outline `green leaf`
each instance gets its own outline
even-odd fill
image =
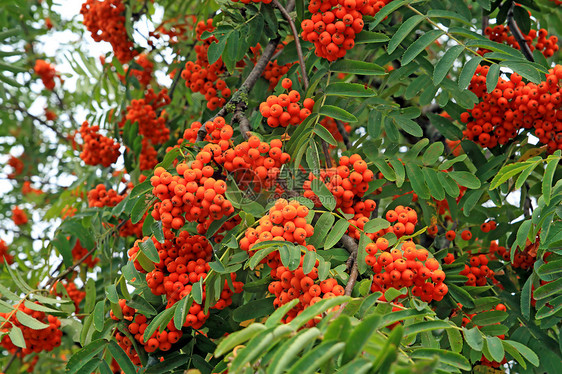
[[[439,201],[445,199],[445,191],[440,183],[439,179],[438,172],[431,168],[424,167],[422,170],[424,177],[425,181],[428,186],[432,196]],[[437,144],[442,144],[440,143],[434,143]]]
[[[498,337],[494,337],[486,336],[486,341],[488,349],[488,350],[494,361],[501,362],[505,356],[505,352],[503,347],[502,342]]]
[[[335,82],[337,83],[332,83],[326,87],[326,96],[336,96],[359,97],[368,97],[375,96],[376,92],[371,88],[366,85],[362,84],[355,83]]]
[[[503,342],[508,345],[512,346],[514,348],[533,365],[536,367],[538,367],[540,363],[539,358],[536,353],[525,345],[513,340],[504,340]]]
[[[93,321],[94,327],[97,331],[101,332],[103,330],[105,319],[105,312],[104,308],[105,304],[105,300],[101,300],[96,303],[96,304],[94,308],[93,315]]]
[[[359,44],[378,43],[385,42],[389,40],[389,38],[386,34],[378,32],[372,32],[364,30],[355,35],[355,44]]]
[[[430,30],[424,34],[410,45],[405,52],[402,57],[401,61],[402,65],[406,65],[412,61],[424,50],[428,47],[438,38],[444,34],[444,32],[440,30]]]
[[[438,115],[431,113],[427,113],[427,115],[430,120],[432,125],[443,135],[448,139],[454,140],[458,140],[463,138],[463,134],[461,130],[452,122],[450,120]]]
[[[174,325],[176,329],[181,330],[186,320],[187,315],[193,303],[193,298],[188,296],[184,296],[181,300],[177,302],[178,305],[175,310],[173,320],[174,318]]]
[[[348,220],[344,218],[338,220],[329,233],[324,243],[324,249],[326,250],[332,248],[341,238],[344,235],[350,224]]]
[[[337,142],[332,134],[325,127],[321,125],[317,125],[314,129],[314,133],[315,133],[321,138],[329,144],[335,146],[337,146]]]
[[[386,290],[384,294],[385,298],[387,302],[391,302],[399,296],[404,295],[407,293],[407,288],[405,287],[401,288],[403,289],[398,290],[395,288],[391,287]]]
[[[480,326],[484,326],[494,324],[501,322],[507,318],[508,314],[504,311],[495,310],[491,311],[483,312],[479,313],[474,316],[471,321],[475,325]]]
[[[470,189],[476,189],[480,188],[481,184],[480,180],[473,174],[469,172],[463,171],[452,171],[447,174],[453,179],[460,185],[466,187]]]
[[[375,332],[379,326],[381,318],[381,315],[372,314],[360,322],[353,330],[346,341],[345,348],[342,358],[342,364],[345,364],[356,358],[370,338]]]
[[[545,284],[541,286],[534,291],[533,296],[536,300],[541,300],[550,296],[562,293],[562,278],[558,278],[557,280]]]
[[[160,313],[150,322],[145,331],[143,335],[144,341],[148,341],[160,326],[166,326],[174,316],[175,308],[177,307],[177,303],[171,307],[165,310]],[[195,284],[194,287],[195,289]]]
[[[403,334],[406,336],[411,335],[415,335],[422,332],[435,330],[440,329],[446,329],[451,328],[451,324],[445,321],[436,320],[434,321],[426,321],[420,322],[405,326]]]
[[[307,308],[300,314],[295,317],[289,324],[296,329],[301,327],[311,319],[317,315],[323,313],[327,311],[335,306],[343,304],[344,302],[348,302],[351,298],[347,296],[338,296],[333,298],[323,299],[319,301],[313,305]]]
[[[129,195],[130,198],[135,198],[139,196],[143,195],[147,193],[153,189],[153,187],[149,179],[147,179],[147,180],[141,183],[136,185],[131,191]]]
[[[429,199],[430,195],[429,189],[425,183],[425,180],[421,168],[417,165],[411,162],[405,164],[406,171],[411,184],[414,191],[420,198],[425,200]]]
[[[323,206],[330,211],[334,210],[336,205],[336,201],[333,195],[326,185],[319,179],[314,179],[311,183],[311,187],[312,191],[316,194]]]
[[[484,342],[482,334],[478,328],[476,327],[470,328],[472,329],[467,329],[463,327],[463,333],[466,341],[469,346],[473,349],[480,352],[483,348]]]
[[[19,309],[16,313],[16,317],[21,324],[34,330],[41,330],[49,327],[49,324],[44,324],[46,323],[41,322],[25,313],[20,310]]]
[[[10,330],[8,335],[12,343],[17,347],[22,348],[26,348],[26,343],[22,332],[20,328],[16,326],[12,326]]]
[[[375,16],[374,20],[370,23],[371,28],[373,28],[381,22],[388,16],[393,12],[404,5],[411,2],[410,0],[402,0],[398,1],[393,1],[387,4],[381,9],[379,10]]]
[[[458,353],[462,352],[463,343],[463,339],[458,329],[454,328],[447,328],[446,330],[450,346],[452,351]]]
[[[539,84],[541,81],[541,77],[544,77],[534,66],[528,63],[516,61],[507,60],[501,62],[501,65],[511,69],[518,74],[534,83]]]
[[[531,295],[534,277],[535,276],[533,272],[526,281],[522,289],[520,302],[521,314],[528,320],[530,317],[531,299]]]
[[[416,137],[422,137],[423,135],[423,131],[421,127],[420,127],[418,123],[408,118],[406,118],[402,116],[398,116],[398,117],[393,118],[394,123],[400,128],[409,134]]]
[[[486,79],[487,92],[489,93],[493,91],[497,85],[499,80],[500,71],[500,67],[498,64],[495,64],[491,65],[487,74]]]
[[[312,237],[308,241],[309,244],[313,245],[318,248],[320,247],[325,238],[332,226],[335,220],[335,216],[329,212],[324,212],[317,221],[314,228],[314,233]]]
[[[316,252],[307,250],[305,253],[303,260],[303,266],[302,264],[303,273],[306,274],[310,273],[314,267],[316,262]]]
[[[456,45],[447,50],[435,66],[433,75],[433,79],[434,85],[439,85],[445,77],[453,65],[456,60],[464,50],[464,46]]]
[[[466,63],[462,69],[458,81],[459,89],[463,90],[467,88],[477,68],[482,60],[482,57],[476,56]]]
[[[265,330],[265,325],[257,323],[253,323],[248,326],[225,337],[218,345],[215,351],[214,356],[219,357],[223,355],[228,352],[235,347],[251,339],[259,333]]]
[[[287,369],[295,359],[297,355],[319,336],[321,332],[317,327],[311,327],[313,328],[303,330],[296,336],[288,340],[279,348],[274,356],[273,355],[272,361],[268,368],[268,372],[272,374],[280,374]]]
[[[351,74],[363,75],[367,76],[378,75],[386,75],[386,70],[379,65],[370,62],[358,61],[344,59],[340,59],[330,64],[330,71],[335,72],[341,72]]]
[[[472,297],[465,289],[453,284],[447,284],[448,292],[451,296],[456,301],[460,303],[467,308],[474,308],[475,304],[474,305],[474,300]]]
[[[470,371],[472,367],[467,359],[459,354],[454,352],[450,352],[445,350],[440,349],[428,348],[421,348],[413,351],[411,355],[412,358],[427,358],[438,357],[439,361],[441,362],[462,370]]]
[[[377,159],[371,159],[371,160],[377,168],[383,175],[387,180],[394,181],[396,180],[396,176],[395,172],[388,164],[384,159],[380,158],[375,158]]]
[[[232,315],[233,320],[237,322],[241,322],[253,319],[264,317],[272,313],[275,309],[273,305],[273,300],[276,298],[270,297],[262,299],[251,301],[235,309]]]
[[[136,374],[136,368],[127,354],[123,350],[115,341],[111,340],[108,345],[108,349],[111,355],[116,361],[122,371],[126,374]]]
[[[98,354],[105,348],[108,343],[108,341],[104,339],[99,339],[93,341],[72,355],[68,361],[66,365],[66,374],[74,374],[79,372],[92,358]]]
[[[311,374],[317,372],[322,365],[328,361],[338,356],[340,352],[342,352],[346,345],[345,343],[332,340],[330,341],[324,342],[319,345],[307,353],[290,368],[288,372],[290,374]]]
[[[96,288],[94,279],[90,278],[88,278],[85,287],[86,294],[85,299],[84,312],[88,314],[89,313],[91,313],[94,307],[96,298]]]
[[[224,39],[219,39],[218,42],[213,42],[209,45],[208,52],[208,58],[209,64],[214,64],[221,56],[225,48],[226,44],[226,38],[222,38]]]
[[[422,158],[422,162],[426,165],[431,165],[437,162],[439,157],[441,156],[444,150],[444,146],[442,142],[435,142],[428,147],[423,154]]]
[[[392,54],[400,44],[407,36],[411,35],[414,28],[425,18],[420,15],[413,15],[401,24],[401,25],[396,32],[392,37],[388,44],[387,54]]]
[[[279,252],[282,264],[286,267],[291,271],[293,271],[297,269],[299,265],[301,257],[301,251],[299,247],[292,245],[284,245],[279,248]]]
[[[368,221],[364,226],[363,231],[366,233],[374,233],[379,231],[380,230],[390,227],[390,222],[389,222],[385,219],[377,217]]]
[[[553,179],[555,171],[560,159],[559,157],[555,157],[548,161],[545,171],[542,183],[542,191],[544,200],[546,205],[549,205],[550,203]],[[560,156],[560,151],[557,151],[557,156]]]
[[[160,258],[157,250],[152,239],[151,238],[147,238],[143,241],[139,243],[139,247],[143,254],[144,253],[149,260],[155,263],[159,263],[160,262]]]
[[[341,108],[331,105],[325,105],[320,108],[319,114],[341,120],[347,122],[356,122],[358,121],[356,117],[347,111]]]

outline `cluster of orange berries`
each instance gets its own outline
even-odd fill
[[[158,163],[158,153],[155,148],[148,139],[144,138],[143,137],[141,145],[142,145],[141,152],[139,156],[139,167],[141,171],[146,170],[152,170]]]
[[[13,172],[7,175],[9,179],[13,179],[23,173],[24,165],[23,161],[19,158],[12,155],[11,154],[7,164],[13,168]]]
[[[14,223],[15,224],[19,226],[22,225],[26,224],[28,222],[28,218],[27,215],[24,210],[23,210],[15,205],[12,209],[12,219]]]
[[[472,232],[468,229],[466,229],[461,232],[461,238],[466,241],[470,240],[472,237]],[[448,230],[445,235],[446,239],[450,241],[454,241],[456,238],[456,232],[453,230]],[[489,226],[484,226],[487,227]]]
[[[150,82],[152,78],[153,70],[154,66],[153,62],[149,59],[147,55],[143,53],[135,57],[135,62],[143,69],[130,69],[130,76],[134,76],[142,86],[146,87]],[[123,83],[125,80],[125,75],[118,74],[119,78]],[[129,67],[124,68],[126,74],[129,69]]]
[[[61,210],[61,219],[63,220],[67,218],[72,217],[77,213],[78,209],[74,206],[67,204]]]
[[[103,1],[93,0],[86,0],[82,5],[80,12],[84,18],[83,23],[90,32],[92,37],[96,42],[105,41],[111,44],[115,55],[122,64],[128,62],[136,56],[138,52],[134,48],[133,42],[129,39],[125,25],[125,15],[126,7],[122,0],[107,0]]]
[[[167,93],[167,89],[162,89],[157,95],[153,89],[148,89],[143,99],[132,100],[130,105],[126,109],[126,114],[119,126],[123,126],[127,119],[131,124],[138,123],[139,134],[150,141],[153,145],[165,143],[170,138],[170,131],[166,126],[166,115],[164,110],[158,115],[158,109],[170,103],[170,99]]]
[[[149,38],[160,39],[161,35],[167,35],[169,39],[168,43],[172,45],[177,44],[179,41],[187,39],[188,34],[189,36],[188,30],[193,30],[195,23],[197,19],[195,15],[183,15],[185,22],[180,22],[177,17],[172,18],[162,22],[155,30],[149,32]],[[152,47],[154,43],[152,40],[148,40],[148,44]]]
[[[211,163],[212,157],[215,153],[220,154],[220,146],[213,144],[207,144],[197,156],[197,159],[188,164],[181,162],[176,167],[177,175],[173,176],[163,168],[156,168],[155,175],[150,179],[153,187],[153,193],[160,201],[155,204],[151,216],[156,220],[161,220],[164,228],[180,229],[186,221],[199,223],[198,232],[205,231],[204,221],[210,222],[218,220],[233,213],[234,209],[231,202],[225,198],[226,184],[225,180],[212,178],[216,171],[213,167],[207,164]]]
[[[203,140],[218,145],[222,151],[226,151],[230,146],[230,139],[232,138],[234,130],[231,125],[228,124],[223,117],[216,117],[205,123],[206,135]],[[191,123],[190,127],[184,131],[183,138],[178,140],[178,145],[182,145],[184,141],[191,144],[195,143],[197,139],[197,134],[201,127],[203,126],[201,122],[196,121]]]
[[[335,140],[339,142],[343,142],[343,138],[342,135],[338,129],[338,126],[336,122],[337,121],[330,117],[324,117],[320,122],[320,124],[326,128],[334,138]],[[352,129],[348,122],[343,123],[346,133],[350,133]]]
[[[33,188],[30,181],[24,181],[22,187],[22,193],[23,195],[27,195],[31,194],[40,195],[44,193],[42,190]]]
[[[298,125],[311,114],[311,111],[314,106],[314,100],[310,98],[304,99],[302,106],[299,103],[301,96],[299,92],[295,90],[291,90],[292,82],[290,79],[286,78],[282,82],[282,87],[289,91],[288,94],[281,94],[278,96],[272,95],[267,98],[266,102],[262,102],[259,107],[260,112],[263,117],[267,118],[267,124],[272,127],[277,127],[279,126],[286,127],[290,125]]]
[[[547,39],[548,32],[544,29],[539,30],[531,29],[528,35],[523,34],[525,40],[531,51],[537,49],[546,57],[551,57],[559,49],[557,36],[552,35]],[[500,43],[504,43],[516,49],[520,49],[520,46],[513,35],[509,35],[509,27],[501,25],[497,25],[493,27],[487,27],[485,30],[485,35],[491,40]],[[481,49],[477,51],[481,56],[492,51],[489,50]],[[535,43],[533,41],[537,39]]]
[[[272,2],[272,0],[231,0],[234,2],[240,2],[244,4],[257,3],[261,3],[268,4]]]
[[[527,239],[526,243],[525,248],[516,250],[513,261],[511,264],[513,268],[520,268],[524,270],[532,269],[537,259],[536,256],[537,255],[538,241],[533,243]],[[493,259],[499,258],[507,262],[511,262],[511,250],[503,246],[498,245],[497,241],[493,241],[490,246],[490,257]]]
[[[82,247],[82,246],[79,240],[77,240],[71,252],[73,259],[75,263],[82,259],[89,252],[86,248]],[[86,260],[82,262],[90,268],[92,268],[99,262],[99,258],[95,258],[90,255],[86,259]]]
[[[409,241],[404,242],[400,248],[393,248],[389,250],[389,243],[387,239],[380,237],[373,243],[367,244],[366,249],[367,255],[365,260],[367,265],[371,266],[375,274],[371,288],[372,292],[380,291],[384,292],[390,288],[400,289],[404,287],[410,287],[413,295],[419,297],[425,302],[440,301],[448,293],[448,287],[444,284],[445,274],[443,270],[439,269],[439,261],[433,258],[428,258],[429,252],[424,248],[416,248],[415,242]]]
[[[22,348],[18,356],[23,357],[30,354],[45,351],[49,351],[61,345],[62,332],[60,329],[61,323],[58,318],[50,315],[45,315],[44,312],[33,310],[20,303],[16,309],[41,322],[48,325],[46,328],[38,330],[33,329],[20,322],[15,313],[0,313],[0,317],[4,320],[3,327],[0,332],[4,333],[0,345],[5,349],[12,354],[16,354],[20,348],[14,345],[10,337],[7,333],[12,327],[16,327],[20,329],[23,335],[26,344],[26,348]],[[40,305],[37,301],[36,305]]]
[[[557,5],[562,5],[562,0],[549,0],[553,2]]]
[[[219,78],[226,70],[221,57],[211,65],[207,56],[209,46],[213,43],[219,42],[214,35],[203,40],[200,36],[206,31],[211,32],[215,29],[212,24],[212,18],[205,21],[201,21],[196,25],[197,40],[202,43],[197,43],[194,48],[196,52],[197,57],[195,62],[189,61],[186,63],[185,68],[181,74],[182,78],[186,81],[186,85],[191,91],[200,93],[205,96],[208,110],[215,110],[224,105],[231,94],[231,90],[227,86],[224,80]]]
[[[65,282],[61,282],[71,300],[74,302],[75,308],[75,312],[78,313],[79,309],[79,305],[81,301],[85,298],[86,292],[78,289],[74,281],[73,280],[69,280]],[[54,296],[62,296],[62,294],[56,292],[56,282],[53,289]]]
[[[277,85],[281,77],[287,74],[289,70],[295,63],[288,63],[284,65],[278,65],[278,59],[268,62],[261,76],[266,79],[269,83],[269,90],[273,90]],[[256,63],[261,49],[259,42],[255,47],[250,47],[250,49],[254,55],[253,62]],[[283,42],[278,45],[274,54],[278,53],[284,48],[287,43]]]
[[[53,90],[55,85],[55,81],[54,79],[57,75],[55,68],[51,64],[44,60],[38,59],[35,63],[34,70],[37,75],[39,75],[46,89]]]
[[[88,192],[88,203],[89,207],[103,208],[104,207],[114,207],[124,199],[124,195],[119,195],[116,190],[111,189],[107,190],[104,184],[98,184],[96,187]]]
[[[13,262],[13,257],[12,255],[8,253],[8,246],[4,240],[0,238],[0,264],[5,264],[3,263],[12,264]]]
[[[157,348],[163,351],[167,351],[171,349],[173,344],[180,340],[183,334],[181,330],[176,329],[173,320],[169,322],[164,330],[156,330],[146,342],[144,339],[144,332],[148,326],[149,322],[146,316],[140,313],[135,309],[126,305],[126,300],[120,298],[119,303],[123,316],[123,320],[127,324],[127,328],[136,341],[142,345],[144,350],[149,353],[156,351]],[[117,342],[136,366],[141,366],[141,361],[134,347],[133,343],[127,336],[118,331],[115,336]],[[111,310],[110,315],[112,319],[119,321],[120,319],[115,316]]]
[[[289,322],[307,307],[323,299],[344,294],[344,290],[335,279],[328,278],[316,284],[318,277],[318,261],[309,273],[304,273],[302,266],[305,255],[301,254],[300,265],[292,272],[283,265],[278,251],[274,251],[261,261],[269,266],[271,275],[274,280],[268,287],[269,292],[275,295],[274,306],[279,307],[294,299],[299,299],[299,303],[289,311],[284,321]],[[240,241],[240,248],[248,252],[251,257],[259,250],[251,250],[255,245],[270,241],[287,241],[303,246],[303,250],[315,251],[315,247],[306,244],[306,239],[312,236],[314,232],[313,226],[306,221],[309,211],[307,207],[294,200],[289,202],[284,199],[278,199],[265,216],[261,217],[258,225],[255,229],[251,227],[246,230],[245,235]],[[312,320],[309,324],[315,324]]]
[[[315,54],[320,57],[325,58],[331,61],[344,57],[347,51],[354,47],[356,34],[360,33],[363,29],[364,25],[363,16],[374,16],[380,9],[393,0],[311,0],[308,5],[308,9],[312,14],[310,19],[306,19],[301,22],[302,36],[304,40],[314,43],[315,47]]]
[[[489,262],[489,256],[481,253],[479,254],[471,254],[469,260],[468,264],[464,263],[464,269],[460,271],[459,275],[463,275],[468,278],[464,285],[471,286],[483,286],[487,284],[489,278],[494,283],[496,283],[495,277],[495,272],[487,266]],[[443,260],[445,264],[451,264],[455,261],[455,257],[453,253],[448,253]]]
[[[361,198],[368,189],[368,185],[374,178],[374,174],[369,168],[367,164],[359,154],[354,154],[349,157],[343,156],[339,159],[337,167],[321,171],[319,177],[309,172],[309,180],[304,182],[303,186],[304,190],[304,196],[312,200],[317,207],[321,206],[321,201],[312,190],[311,187],[314,180],[319,178],[327,187],[333,195],[336,200],[336,208],[349,208],[355,204],[356,197]],[[355,213],[352,211],[344,210],[345,213]]]
[[[517,135],[520,129],[534,129],[535,134],[541,143],[546,144],[550,153],[562,148],[562,110],[560,106],[562,102],[562,86],[558,83],[562,78],[562,65],[557,65],[549,71],[546,80],[537,85],[531,82],[524,84],[520,75],[512,73],[509,82],[500,77],[496,88],[490,93],[486,93],[486,78],[489,68],[488,66],[478,66],[468,88],[483,100],[472,109],[461,114],[461,121],[467,124],[467,128],[463,132],[465,137],[478,143],[483,147],[493,148],[498,144],[505,144]]]
[[[84,143],[80,157],[86,164],[95,166],[100,164],[107,167],[116,162],[121,153],[119,152],[120,144],[113,139],[104,136],[99,133],[99,126],[89,126],[89,123],[86,121],[81,124],[80,133]]]

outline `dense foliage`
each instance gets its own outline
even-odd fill
[[[76,16],[69,20],[56,2],[0,0],[0,156],[3,161],[0,210],[0,370],[6,373],[334,373],[450,373],[473,372],[558,373],[562,355],[562,79],[558,35],[562,34],[560,1],[537,0],[217,0],[200,2],[185,0],[86,0]],[[86,49],[96,42],[110,51],[98,57]]]

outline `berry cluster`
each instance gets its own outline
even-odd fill
[[[12,219],[14,223],[15,224],[19,226],[22,225],[26,224],[28,222],[28,218],[27,215],[24,210],[23,210],[16,206],[15,205],[12,209]]]
[[[465,264],[465,268],[458,274],[462,275],[467,276],[468,279],[465,285],[470,286],[483,286],[487,284],[488,278],[495,284],[495,272],[488,267],[489,259],[485,254],[473,254],[475,255],[470,255],[469,264]],[[451,252],[444,259],[445,263],[449,263],[451,260]],[[452,257],[454,261],[454,256],[452,256]]]
[[[312,200],[317,207],[321,206],[321,202],[311,188],[313,181],[319,179],[324,183],[336,199],[336,208],[343,208],[345,213],[354,213],[354,211],[346,210],[354,205],[357,198],[363,197],[369,186],[368,185],[374,178],[374,174],[369,168],[367,164],[359,154],[354,154],[349,157],[343,155],[338,161],[338,167],[321,171],[319,178],[311,172],[309,175],[309,180],[304,182],[304,196]]]
[[[468,125],[463,132],[465,137],[478,143],[483,147],[492,148],[499,144],[503,145],[516,136],[520,129],[534,129],[534,133],[542,144],[547,144],[549,152],[553,153],[557,149],[562,149],[562,111],[559,106],[562,102],[562,86],[558,83],[562,78],[562,65],[557,65],[552,69],[550,69],[545,81],[537,85],[531,82],[525,84],[520,75],[512,73],[509,82],[500,77],[497,87],[490,93],[486,93],[486,78],[489,68],[488,66],[478,66],[468,88],[483,100],[471,109],[461,115],[461,120]]]
[[[226,123],[224,117],[214,117],[212,120],[205,123],[206,135],[203,140],[218,145],[222,151],[226,151],[230,146],[230,139],[232,138],[234,130],[233,130],[232,126]],[[178,140],[178,145],[184,144],[184,141],[191,144],[195,143],[197,139],[197,134],[202,126],[202,122],[195,121],[184,131],[183,138]]]
[[[231,94],[231,90],[227,86],[224,80],[218,78],[227,71],[221,58],[210,65],[208,58],[208,51],[210,44],[219,42],[214,35],[203,40],[201,36],[206,31],[211,32],[215,29],[212,24],[212,18],[205,21],[201,21],[196,25],[197,40],[202,43],[196,44],[194,48],[196,52],[197,57],[195,62],[189,61],[186,63],[185,68],[181,73],[181,77],[186,80],[186,85],[191,91],[200,93],[205,96],[207,103],[208,110],[215,110],[224,105]]]
[[[86,0],[82,5],[80,12],[84,18],[83,23],[90,32],[92,37],[96,42],[105,41],[111,44],[115,55],[122,64],[128,62],[136,56],[137,52],[134,48],[133,42],[129,39],[125,25],[125,15],[126,7],[122,0],[107,0],[103,1],[93,0]]]
[[[520,268],[524,270],[533,269],[534,264],[536,261],[537,251],[539,243],[538,240],[533,243],[527,239],[524,249],[518,248],[515,253],[513,261],[511,264],[513,268]],[[506,262],[511,262],[511,250],[503,246],[498,245],[496,241],[490,243],[490,258],[495,259],[501,259]]]
[[[269,83],[269,90],[273,90],[277,85],[281,77],[287,74],[289,70],[295,63],[288,63],[284,65],[279,65],[277,58],[276,60],[270,61],[267,64],[262,75]],[[252,62],[256,63],[260,54],[261,49],[261,45],[258,43],[255,47],[251,47],[250,49],[254,56]],[[283,42],[278,45],[274,54],[275,55],[279,53],[286,46],[287,42]]]
[[[129,75],[135,77],[142,86],[146,87],[150,82],[152,78],[153,71],[154,65],[152,61],[150,61],[147,55],[143,53],[135,57],[135,62],[143,69],[131,69]],[[129,70],[129,67],[125,67],[125,75],[118,74],[121,81],[124,83],[126,74]]]
[[[158,163],[158,154],[155,148],[148,139],[144,138],[143,137],[141,145],[142,144],[141,152],[139,156],[139,167],[141,171],[146,170],[152,170]]]
[[[85,298],[86,292],[78,289],[74,281],[72,279],[61,283],[68,295],[75,305],[75,312],[78,313],[79,309],[79,305],[81,301]],[[53,292],[55,296],[62,296],[62,294],[55,291],[57,284],[56,282],[53,287]]]
[[[106,190],[105,185],[99,183],[96,187],[88,192],[88,203],[89,207],[103,208],[104,207],[113,207],[115,206],[124,199],[124,195],[119,195],[116,191],[112,189]]]
[[[7,164],[13,168],[13,172],[9,174],[8,173],[8,178],[11,179],[15,179],[15,178],[23,173],[24,166],[24,162],[19,158],[12,155],[11,154]]]
[[[291,90],[292,81],[287,78],[282,81],[282,87],[289,91],[288,94],[281,94],[278,96],[272,95],[267,98],[266,102],[262,102],[259,107],[260,112],[263,117],[267,118],[267,124],[272,127],[277,127],[279,126],[286,127],[290,125],[298,125],[311,114],[311,111],[314,105],[314,100],[310,98],[304,99],[302,106],[298,103],[301,97],[299,92],[295,90]]]
[[[58,318],[50,315],[45,315],[44,312],[33,310],[20,303],[16,309],[39,321],[48,325],[48,327],[38,330],[27,327],[27,323],[23,324],[19,321],[15,313],[0,313],[0,317],[4,320],[3,327],[0,331],[3,336],[0,345],[5,349],[12,354],[16,354],[19,348],[13,344],[9,334],[7,333],[12,327],[18,327],[22,333],[26,344],[26,348],[22,348],[18,356],[23,357],[30,354],[45,351],[49,351],[61,345],[62,332],[60,329],[61,323]],[[37,301],[36,304],[40,305]]]
[[[5,263],[9,264],[9,265],[13,263],[13,257],[12,255],[8,253],[8,246],[4,240],[0,239],[0,264],[4,264]]]
[[[89,126],[89,123],[86,121],[81,124],[80,133],[84,143],[80,157],[87,165],[98,165],[100,164],[107,167],[116,162],[120,154],[119,150],[120,146],[114,139],[99,134],[99,126]]]
[[[344,288],[338,284],[336,280],[331,278],[326,279],[316,284],[318,277],[318,261],[309,273],[304,273],[302,266],[305,255],[301,254],[300,265],[292,271],[283,266],[278,251],[274,251],[261,261],[269,266],[271,275],[274,280],[269,286],[269,292],[275,295],[274,306],[279,307],[294,299],[299,299],[299,303],[289,311],[284,321],[289,322],[307,307],[324,298],[328,298],[344,294]],[[306,239],[312,236],[314,232],[314,227],[306,222],[309,211],[307,207],[294,200],[289,202],[279,198],[264,217],[259,220],[259,225],[255,228],[248,228],[240,242],[240,248],[248,252],[251,257],[259,250],[251,250],[256,244],[271,241],[285,241],[302,245],[303,250],[315,251],[314,247],[306,244]],[[314,319],[308,325],[315,324]]]
[[[344,57],[347,51],[354,47],[356,34],[362,31],[364,26],[363,16],[373,16],[381,9],[392,0],[311,0],[308,5],[308,9],[312,14],[310,18],[303,20],[301,24],[302,32],[302,38],[307,41],[314,43],[315,47],[315,54],[320,57],[325,58],[331,61]]]
[[[523,34],[527,45],[531,51],[537,49],[546,57],[551,57],[559,49],[557,36],[552,35],[547,39],[548,32],[544,29],[537,30],[531,29],[528,35]],[[485,30],[485,35],[491,40],[500,43],[504,43],[516,49],[520,49],[520,46],[513,35],[509,35],[509,27],[501,25],[497,25],[493,27],[487,27]],[[492,51],[489,50],[481,49],[477,51],[481,56]]]
[[[170,138],[170,131],[166,126],[166,118],[165,111],[158,114],[158,109],[170,103],[170,99],[167,93],[167,89],[162,89],[157,95],[153,89],[148,89],[143,99],[132,100],[130,105],[126,109],[126,114],[119,126],[123,126],[127,119],[131,124],[138,123],[139,134],[150,141],[153,145],[165,143]]]
[[[365,260],[367,265],[371,266],[375,274],[371,288],[371,292],[384,291],[390,288],[400,289],[404,287],[411,287],[411,291],[414,296],[420,297],[422,301],[429,302],[433,300],[440,301],[448,293],[448,287],[444,284],[445,274],[439,267],[439,262],[433,258],[428,258],[429,252],[423,248],[419,248],[411,241],[404,242],[400,248],[393,248],[389,250],[389,241],[381,237],[374,243],[367,244],[366,249],[367,255]]]
[[[53,79],[57,76],[55,68],[49,63],[44,60],[39,59],[35,61],[34,72],[41,77],[44,87],[49,90],[53,90],[55,85],[55,80]]]
[[[153,187],[153,193],[160,201],[155,204],[152,215],[155,220],[161,220],[164,228],[180,229],[186,221],[202,224],[206,221],[212,222],[233,213],[234,209],[230,201],[225,199],[226,185],[225,180],[212,178],[215,172],[213,167],[205,164],[210,163],[214,154],[213,147],[219,147],[208,143],[198,155],[196,160],[192,161],[189,165],[183,162],[178,164],[176,168],[178,175],[173,176],[163,168],[156,168],[154,176],[150,179]]]

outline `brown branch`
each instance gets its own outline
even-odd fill
[[[342,121],[336,119],[337,128],[343,139],[344,144],[346,148],[346,149],[350,149],[352,145],[351,144],[349,137],[349,136]]]
[[[350,296],[352,292],[359,274],[358,269],[357,257],[358,253],[358,245],[354,239],[349,236],[344,234],[342,238],[341,237],[341,242],[345,249],[351,254],[346,263],[348,270],[351,265],[351,269],[348,281],[345,287],[345,295]]]
[[[251,131],[249,119],[246,116],[244,112],[246,108],[246,102],[241,102],[237,104],[233,117],[233,122],[238,123],[240,132],[245,140],[248,140],[249,136],[249,132]]]
[[[516,40],[520,47],[521,51],[527,60],[534,63],[534,59],[531,50],[517,24],[513,16],[513,10],[514,4],[512,4],[507,16],[507,21],[509,28]]]
[[[182,64],[179,69],[179,71],[176,71],[176,76],[175,76],[171,86],[170,89],[168,96],[169,96],[170,102],[173,98],[173,96],[179,80],[181,76],[181,72],[182,73],[185,66],[186,65]]]
[[[299,63],[305,91],[308,90],[309,85],[308,78],[306,72],[306,66],[305,64],[299,37],[295,24],[288,11],[280,4],[278,0],[272,0],[273,5],[278,8],[287,22],[288,22],[294,37]]]
[[[38,122],[42,125],[48,128],[53,131],[56,135],[58,137],[63,141],[67,143],[71,143],[70,142],[55,126],[50,124],[46,121],[30,113],[25,109],[18,106],[2,106],[0,109],[17,111],[30,118]]]
[[[280,36],[271,40],[264,49],[263,53],[252,70],[243,83],[239,90],[234,93],[228,103],[211,119],[208,121],[211,121],[220,116],[224,117],[227,113],[236,111],[237,106],[242,102],[247,103],[247,98],[248,94],[252,89],[262,74],[274,53],[280,40]],[[207,130],[205,124],[203,124],[197,134],[196,142],[203,141],[207,134]]]
[[[21,351],[23,349],[19,348],[18,348],[11,357],[9,361],[7,363],[3,370],[3,373],[6,373],[13,363],[17,357],[17,356]]]

